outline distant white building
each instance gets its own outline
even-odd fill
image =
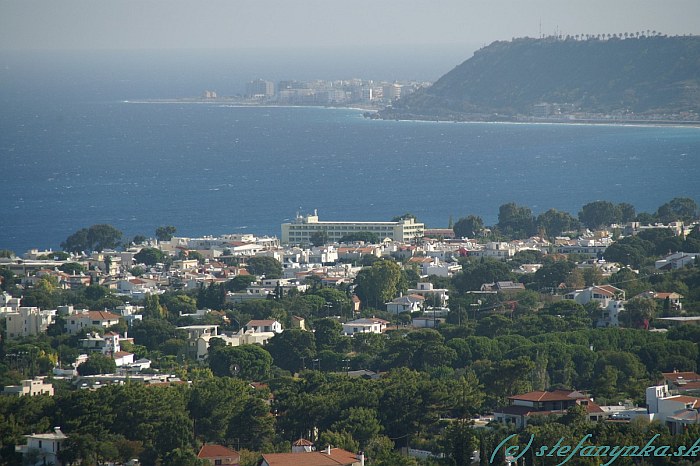
[[[21,299],[12,297],[11,295],[6,292],[2,292],[0,295],[0,314],[10,312],[17,311],[21,305]]]
[[[36,377],[33,379],[27,379],[21,381],[20,385],[15,385],[5,386],[2,395],[21,396],[35,396],[45,394],[50,396],[54,396],[54,390],[51,383],[46,383],[44,377]]]
[[[655,262],[655,268],[662,270],[673,270],[682,268],[686,266],[694,264],[697,258],[700,257],[700,253],[692,253],[676,252],[665,257]]]
[[[395,222],[365,222],[343,221],[320,221],[315,210],[313,215],[297,216],[294,222],[281,224],[283,244],[308,244],[312,235],[316,233],[325,233],[330,242],[338,242],[342,237],[353,233],[368,232],[376,234],[380,240],[388,238],[394,241],[410,242],[424,235],[425,224],[416,222],[411,218]]]
[[[61,466],[64,464],[58,459],[58,454],[68,437],[60,431],[60,427],[55,427],[53,433],[24,435],[27,440],[27,445],[18,445],[14,448],[17,453],[21,453],[26,461],[28,455],[36,453],[37,460],[33,463],[24,463],[30,466],[39,466],[51,464],[55,466]]]
[[[343,334],[351,336],[360,333],[371,333],[380,334],[386,330],[387,326],[390,322],[379,318],[363,318],[347,322],[342,324],[343,328]]]
[[[55,320],[56,310],[41,310],[36,307],[19,307],[17,311],[5,313],[6,323],[6,335],[8,339],[26,337],[45,333],[48,327]]]
[[[416,312],[421,311],[426,298],[419,295],[410,295],[408,296],[403,296],[395,299],[390,302],[386,303],[387,312],[395,314],[399,314],[403,312]]]
[[[99,352],[106,355],[109,354],[114,354],[121,351],[120,336],[114,332],[110,332],[106,333],[102,336],[95,332],[89,334],[84,338],[80,340],[81,349],[90,352]]]
[[[695,425],[700,424],[700,398],[683,395],[670,395],[667,385],[651,386],[646,389],[646,402],[649,413],[653,415],[653,420],[658,420],[669,427],[672,434],[676,434],[683,433],[689,425]]]
[[[74,334],[80,332],[83,328],[92,327],[100,327],[107,328],[119,323],[120,316],[106,311],[82,311],[82,312],[69,315],[66,319],[66,331],[70,334]]]
[[[266,320],[251,320],[245,324],[243,328],[244,332],[250,331],[257,332],[265,332],[282,333],[283,329],[281,323],[276,320],[270,319]]]
[[[596,323],[597,327],[619,327],[619,313],[624,310],[624,306],[625,294],[624,290],[617,288],[611,285],[600,285],[581,290],[577,290],[566,295],[566,299],[570,299],[582,305],[592,302],[596,302],[603,310],[600,318]]]
[[[412,295],[419,295],[424,297],[429,304],[429,305],[437,307],[445,307],[449,298],[448,289],[434,288],[433,284],[429,282],[419,282],[416,288],[407,290],[407,294]]]

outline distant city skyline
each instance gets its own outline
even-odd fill
[[[439,1],[419,0],[389,1],[361,0],[342,2],[335,0],[243,0],[239,1],[213,0],[205,2],[190,0],[125,0],[105,2],[90,0],[26,0],[20,1],[0,0],[0,50],[203,49],[308,48],[347,48],[377,45],[461,45],[472,50],[496,40],[507,40],[514,37],[560,34],[564,35],[618,33],[652,30],[671,35],[700,34],[700,3],[696,0],[674,0],[663,2],[656,0],[574,0],[570,1],[552,0],[443,0]]]

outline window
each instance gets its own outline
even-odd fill
[[[221,459],[216,459],[214,464],[217,465],[221,465],[223,464]]]

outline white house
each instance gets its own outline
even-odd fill
[[[416,295],[410,295],[408,296],[403,296],[395,299],[390,302],[386,303],[387,312],[398,314],[404,312],[416,312],[421,311],[425,300],[424,296]]]
[[[276,320],[251,320],[245,324],[243,328],[245,332],[249,331],[258,332],[256,333],[265,332],[282,333],[283,329],[281,323]]]
[[[419,282],[416,289],[408,289],[407,294],[410,295],[419,295],[424,297],[431,306],[440,307],[445,307],[449,298],[448,289],[434,288],[433,284],[429,282]]]
[[[624,290],[617,288],[611,285],[600,285],[581,290],[577,290],[566,295],[566,299],[570,299],[582,305],[592,302],[597,302],[603,310],[602,314],[596,323],[597,327],[619,327],[619,313],[624,310],[624,306],[625,294]]]
[[[31,452],[38,452],[36,461],[29,466],[38,466],[50,464],[57,466],[62,466],[63,464],[58,458],[58,454],[62,447],[68,437],[60,431],[60,427],[55,427],[52,433],[24,435],[27,440],[27,445],[16,445],[15,451],[22,454],[25,458]]]
[[[100,352],[103,354],[113,354],[121,351],[120,338],[119,334],[114,332],[108,332],[101,336],[95,332],[94,333],[90,333],[84,338],[80,340],[81,348],[89,352]]]
[[[133,277],[135,278],[124,279],[117,281],[117,285],[116,294],[125,295],[141,298],[148,294],[159,294],[163,292],[158,289],[157,281],[153,280]]]
[[[267,321],[251,321],[234,335],[218,334],[204,334],[198,337],[196,341],[197,360],[205,360],[208,356],[208,350],[210,346],[212,338],[220,338],[226,346],[236,346],[254,344],[262,345],[266,344],[269,339],[282,332],[281,324],[275,320]]]
[[[390,322],[379,318],[363,318],[347,322],[342,324],[343,328],[343,334],[352,336],[357,333],[373,333],[380,334],[386,330],[387,326]]]
[[[102,327],[106,328],[118,324],[120,316],[106,311],[84,311],[79,313],[73,314],[66,317],[66,331],[70,334],[74,334],[80,332],[83,328],[92,327]]]

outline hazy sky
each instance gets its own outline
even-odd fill
[[[288,47],[325,47],[412,44],[457,44],[480,45],[517,36],[537,36],[541,25],[542,33],[582,34],[615,33],[654,30],[669,34],[700,33],[700,0],[342,0],[0,0],[0,49],[158,49]]]

